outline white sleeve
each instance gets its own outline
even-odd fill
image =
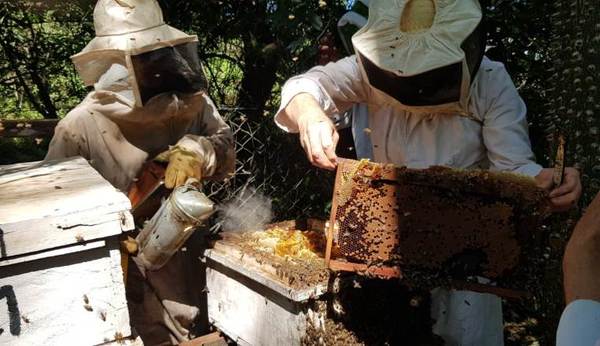
[[[298,133],[298,129],[292,124],[287,123],[280,115],[283,109],[287,106],[294,96],[303,93],[307,93],[313,96],[317,101],[326,114],[331,116],[342,113],[356,103],[360,103],[366,101],[366,94],[358,64],[355,56],[350,56],[334,63],[330,63],[324,66],[318,66],[301,75],[293,77],[286,82],[282,89],[281,100],[280,106],[274,120],[277,125],[286,132]]]
[[[502,64],[485,59],[479,72],[483,74],[480,78],[479,89],[480,108],[483,120],[482,136],[487,150],[491,170],[513,172],[535,177],[543,168],[536,163],[531,147],[528,131],[528,125],[526,117],[527,110],[525,105],[505,68]]]
[[[565,309],[561,317],[557,331],[556,344],[558,346],[583,345],[600,346],[600,302],[592,300],[581,300],[572,301]]]

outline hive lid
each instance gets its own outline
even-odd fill
[[[130,211],[130,203],[126,196],[115,188],[90,166],[86,160],[80,157],[44,162],[34,162],[0,166],[0,260],[70,245],[78,245],[116,235],[134,228]]]

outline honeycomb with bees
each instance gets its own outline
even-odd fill
[[[514,174],[489,172],[480,170],[470,171],[441,167],[432,167],[428,169],[411,169],[362,161],[342,160],[338,167],[330,223],[336,229],[332,234],[334,245],[339,253],[338,260],[370,266],[382,266],[399,267],[403,272],[408,268],[422,268],[438,270],[456,266],[465,266],[464,261],[477,262],[471,274],[498,277],[509,272],[520,260],[523,245],[536,234],[536,225],[549,213],[546,191],[537,187],[531,178]]]

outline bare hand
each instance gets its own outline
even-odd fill
[[[290,103],[286,109],[286,115],[296,123],[299,133],[300,141],[309,161],[316,167],[333,170],[337,167],[337,157],[335,151],[339,138],[338,134],[333,123],[320,107],[316,100],[311,96],[307,94],[298,94]]]
[[[339,140],[339,136],[331,120],[324,114],[306,114],[299,119],[300,142],[307,155],[308,159],[314,166],[330,170],[334,170],[337,164],[337,157],[335,153],[335,149]]]
[[[571,167],[566,167],[562,185],[556,188],[553,183],[553,174],[554,170],[551,168],[544,168],[535,178],[538,186],[550,192],[549,196],[551,201],[553,211],[559,212],[566,211],[574,207],[580,199],[582,193],[582,189],[579,170]]]
[[[600,300],[600,280],[598,280],[600,264],[600,192],[588,207],[584,215],[578,222],[566,247],[563,259],[563,267],[565,296],[567,304],[575,300],[580,299]]]

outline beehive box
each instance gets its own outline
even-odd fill
[[[0,345],[93,345],[110,343],[131,336],[118,240],[119,234],[133,229],[129,200],[104,179],[82,157],[63,160],[0,166]]]
[[[338,250],[340,258],[330,262],[333,269],[382,271],[388,276],[405,276],[407,268],[424,268],[440,270],[471,265],[461,261],[476,262],[473,274],[497,277],[507,273],[520,261],[522,246],[536,234],[538,224],[548,213],[546,192],[536,187],[533,179],[513,174],[458,170],[444,167],[434,167],[427,169],[408,169],[362,161],[342,160],[338,167],[332,204],[330,240]]]
[[[249,248],[244,233],[224,233],[222,239],[216,242],[213,247],[205,252],[207,271],[206,277],[208,304],[208,316],[211,323],[239,344],[246,345],[300,345],[305,335],[309,321],[322,319],[325,312],[317,307],[322,295],[327,289],[329,273],[321,257],[313,269],[307,266],[286,266],[284,259],[262,255]],[[296,227],[295,222],[280,224],[280,227]]]
[[[323,255],[324,238],[311,238],[311,244],[322,244],[316,248],[319,257],[313,262],[296,263],[293,257],[280,256],[284,253],[290,253],[287,241],[279,242],[274,255],[263,250],[263,246],[274,238],[262,234],[269,234],[273,228],[310,229],[323,231],[324,222],[310,222],[305,223],[286,222],[269,226],[267,231],[223,234],[212,249],[206,251],[208,308],[210,322],[240,345],[362,345],[404,344],[417,345],[441,345],[431,331],[430,309],[427,292],[411,291],[398,280],[379,280],[346,273],[332,276],[325,266]]]

